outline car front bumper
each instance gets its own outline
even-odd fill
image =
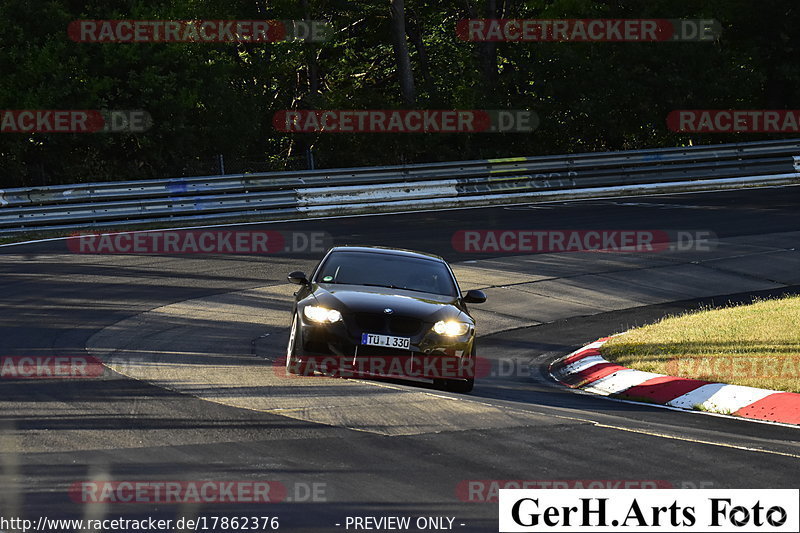
[[[474,377],[472,352],[474,341],[474,326],[464,336],[452,337],[437,334],[432,329],[433,323],[423,323],[417,333],[406,335],[398,334],[385,329],[378,331],[373,330],[363,331],[347,316],[340,321],[332,324],[316,324],[304,318],[300,319],[300,336],[303,358],[316,364],[318,368],[329,371],[333,369],[340,375],[347,376],[372,375],[406,377],[426,379],[469,379]],[[362,333],[407,337],[411,340],[409,350],[362,345]]]

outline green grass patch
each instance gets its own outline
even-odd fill
[[[677,316],[669,316],[651,325],[633,329],[609,340],[600,350],[605,358],[618,364],[639,370],[682,377],[800,393],[800,296],[786,296],[781,298],[756,301],[752,304],[719,308],[707,308]]]

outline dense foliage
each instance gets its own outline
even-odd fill
[[[0,133],[2,187],[218,173],[220,153],[229,172],[306,168],[309,147],[319,167],[357,166],[743,141],[771,137],[765,134],[678,134],[668,130],[664,119],[671,110],[689,108],[790,109],[799,107],[798,12],[796,1],[702,0],[681,3],[670,0],[459,0],[452,2],[413,0],[0,0],[0,109],[145,109],[152,115],[154,126],[145,133],[42,134]],[[476,43],[459,40],[454,30],[459,19],[484,18],[714,18],[723,25],[721,37],[711,42],[617,43]],[[389,108],[458,109],[532,109],[540,116],[540,127],[532,133],[472,134],[285,133],[273,129],[272,115],[282,109],[385,109]],[[67,37],[67,25],[75,19],[325,19],[335,31],[326,42],[97,44],[74,42]],[[406,38],[397,42],[398,27]]]

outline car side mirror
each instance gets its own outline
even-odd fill
[[[305,285],[309,284],[309,280],[307,279],[306,274],[301,271],[294,271],[289,274],[287,278],[290,283],[301,285]]]
[[[484,303],[486,300],[486,296],[483,291],[472,289],[474,290],[469,290],[463,298],[464,302],[469,303],[476,303],[474,304]]]

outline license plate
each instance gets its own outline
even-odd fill
[[[362,345],[378,346],[390,348],[405,349],[410,349],[410,338],[376,334],[363,333],[361,340]]]

